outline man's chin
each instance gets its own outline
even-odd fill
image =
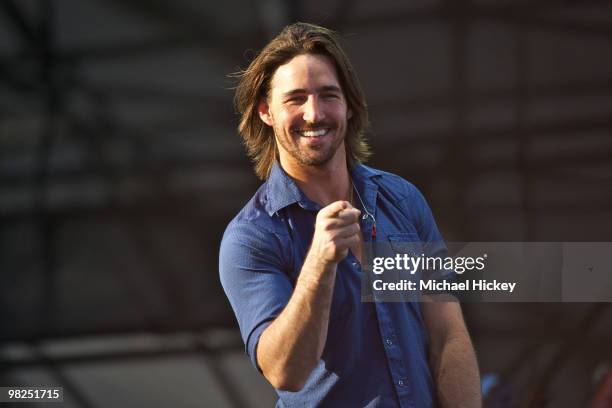
[[[330,162],[333,157],[333,154],[326,154],[326,155],[302,157],[302,158],[301,162],[305,165],[313,167],[320,167],[325,165]]]

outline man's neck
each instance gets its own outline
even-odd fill
[[[346,159],[342,160],[331,160],[326,165],[320,166],[282,166],[288,175],[294,179],[300,188],[308,198],[322,206],[326,206],[333,202],[341,200],[349,200],[351,188],[351,184]]]

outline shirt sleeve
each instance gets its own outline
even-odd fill
[[[282,311],[288,302],[293,291],[293,286],[288,276],[283,270],[281,237],[254,224],[255,223],[230,224],[223,237],[220,248],[219,265],[221,283],[233,309],[239,325],[246,352],[254,365],[261,373],[261,368],[257,365],[256,348],[261,334]]]

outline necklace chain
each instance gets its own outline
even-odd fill
[[[350,177],[351,189],[351,205],[355,206],[352,202],[353,198],[353,191],[356,193],[360,203],[365,213],[362,218],[363,219],[371,218],[373,223],[371,232],[372,236],[372,240],[375,240],[377,235],[376,220],[373,214],[369,212],[363,201],[359,192],[356,188],[351,178]]]
[[[376,221],[373,214],[369,212],[362,199],[352,180],[352,178],[350,178],[351,187],[351,205],[355,206],[354,205],[353,200],[353,191],[357,193],[357,196],[362,207],[366,215],[371,217],[375,224]]]

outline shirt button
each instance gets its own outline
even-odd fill
[[[393,344],[392,340],[388,339],[386,339],[386,344],[390,346],[391,345]]]

